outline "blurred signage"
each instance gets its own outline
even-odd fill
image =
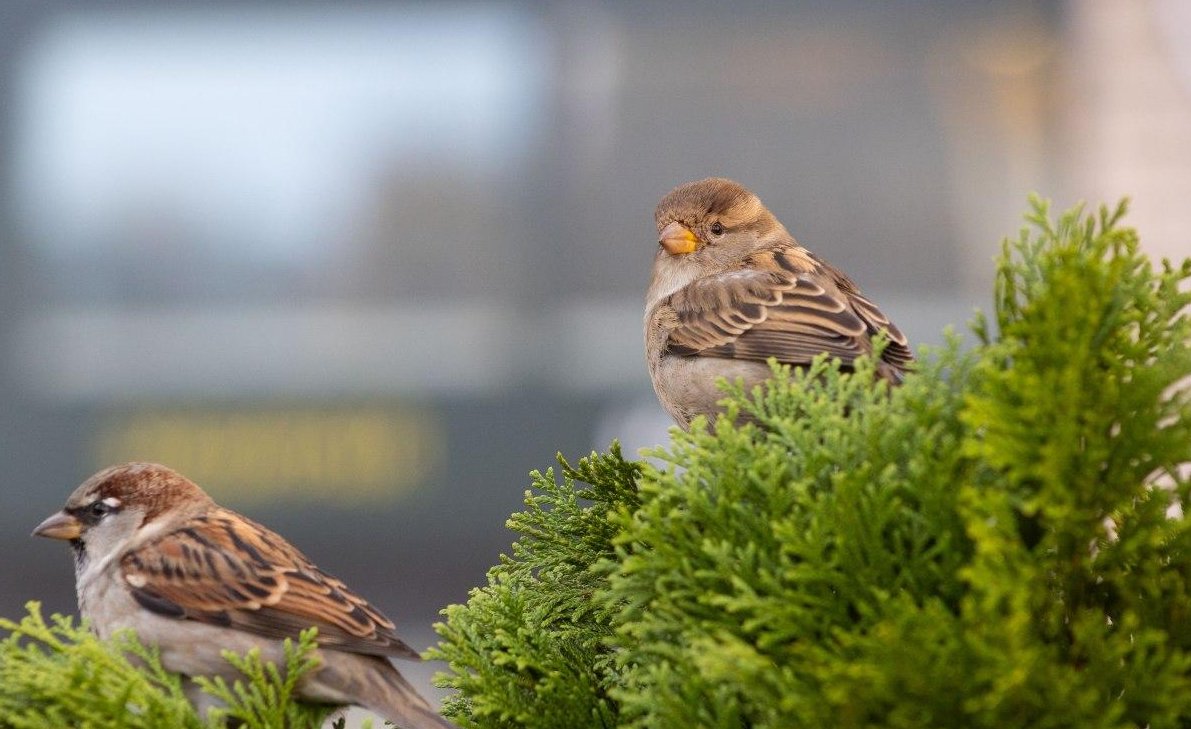
[[[95,467],[135,460],[160,462],[190,477],[217,499],[235,505],[284,499],[292,504],[334,501],[337,505],[360,506],[390,504],[425,484],[438,469],[445,451],[445,434],[439,418],[424,408],[366,406],[357,408],[339,405],[324,407],[175,408],[143,409],[107,416],[95,433]]]

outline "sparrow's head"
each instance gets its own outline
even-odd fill
[[[90,477],[69,496],[63,509],[47,518],[33,531],[33,535],[70,541],[79,551],[85,548],[103,553],[116,548],[132,537],[142,526],[159,519],[164,515],[201,509],[213,502],[196,484],[166,466],[148,463],[129,463],[107,468]]]
[[[659,256],[691,256],[725,261],[748,254],[781,235],[788,235],[782,225],[752,192],[734,181],[722,178],[709,178],[680,185],[665,196],[654,211],[659,239]]]

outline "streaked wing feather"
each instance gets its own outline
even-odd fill
[[[861,355],[872,351],[870,338],[883,328],[891,339],[882,359],[900,369],[913,360],[904,336],[873,303],[859,294],[851,281],[801,249],[787,248],[763,252],[755,256],[745,268],[695,281],[671,296],[668,302],[674,312],[677,325],[669,332],[668,349],[672,354],[713,356],[764,361],[772,356],[787,364],[805,364],[824,351],[849,364]]]
[[[699,353],[728,343],[766,318],[771,307],[781,302],[784,292],[794,286],[788,278],[780,273],[751,270],[741,270],[697,280],[670,296],[669,303],[677,317],[677,325],[670,333],[668,343],[671,352],[682,355]]]
[[[855,339],[843,337],[828,337],[803,333],[772,330],[753,330],[742,336],[734,342],[704,351],[704,355],[764,361],[772,356],[787,364],[808,364],[818,355],[824,353],[840,358],[844,363],[853,361],[858,355]]]
[[[888,337],[889,342],[882,355],[882,359],[900,368],[904,368],[913,363],[914,357],[910,349],[908,340],[898,327],[871,301],[859,293],[853,293],[850,298],[857,313],[866,323],[870,333],[874,335],[878,332],[884,330]]]
[[[124,556],[121,563],[124,578],[139,604],[158,614],[242,629],[268,638],[295,638],[302,629],[317,627],[319,644],[355,653],[416,658],[418,654],[395,635],[393,623],[335,578],[321,571],[293,546],[266,528],[229,511],[223,510],[190,520],[187,524]]]

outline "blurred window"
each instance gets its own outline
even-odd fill
[[[442,277],[474,274],[488,285],[470,294],[495,294],[516,274],[496,254],[517,241],[504,227],[512,201],[498,183],[522,170],[540,120],[547,67],[544,35],[532,18],[506,5],[478,5],[356,9],[160,11],[64,15],[41,34],[21,68],[14,170],[18,213],[41,293],[54,303],[252,302],[290,296],[323,296],[385,299],[431,295],[442,289]]]

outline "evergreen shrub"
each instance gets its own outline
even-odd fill
[[[76,727],[95,729],[195,729],[236,726],[246,729],[318,729],[332,709],[293,701],[292,693],[298,680],[315,666],[315,629],[304,631],[297,642],[285,641],[286,666],[280,668],[262,660],[256,649],[241,657],[228,651],[227,659],[243,672],[247,680],[228,683],[222,679],[198,679],[204,691],[227,702],[227,707],[200,718],[184,695],[181,677],[163,669],[156,651],[140,644],[129,630],[119,633],[110,641],[103,641],[68,617],[54,615],[47,623],[37,602],[29,602],[26,615],[19,623],[0,618],[0,629],[9,633],[0,644],[0,729],[42,729]]]
[[[508,521],[518,540],[465,604],[446,608],[433,656],[448,662],[439,684],[455,690],[445,712],[466,727],[756,727],[1191,727],[1191,523],[1178,515],[1191,487],[1191,380],[1190,261],[1156,267],[1140,252],[1136,232],[1120,224],[1126,206],[1085,215],[1078,207],[1054,220],[1036,199],[1019,238],[1005,242],[997,267],[994,314],[974,320],[975,343],[965,350],[957,337],[925,355],[902,387],[874,381],[871,360],[849,374],[827,359],[795,372],[775,365],[773,381],[751,393],[727,384],[728,416],[672,432],[670,444],[648,453],[661,465],[624,459],[618,447],[533,476],[525,510]],[[742,410],[759,424],[734,425]]]

